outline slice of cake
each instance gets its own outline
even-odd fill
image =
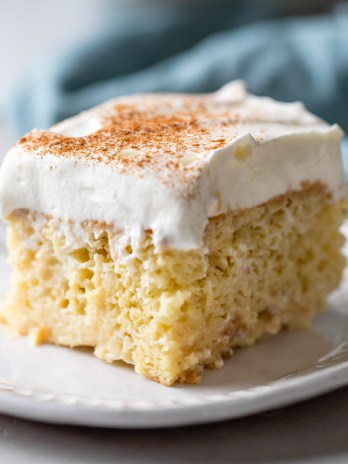
[[[1,209],[8,226],[8,245],[13,272],[13,287],[3,315],[9,326],[21,334],[32,333],[38,343],[45,341],[70,347],[91,346],[98,357],[109,362],[121,360],[134,365],[136,371],[166,385],[178,382],[198,382],[204,366],[219,368],[235,347],[251,345],[264,334],[276,334],[283,327],[307,327],[315,313],[323,309],[327,294],[339,284],[345,261],[340,252],[343,242],[339,229],[343,219],[344,185],[340,154],[341,129],[336,125],[330,126],[306,111],[300,103],[288,104],[248,95],[240,82],[233,82],[214,94],[196,95],[155,94],[130,96],[111,101],[55,126],[49,131],[34,130],[18,142],[5,157],[0,176]]]

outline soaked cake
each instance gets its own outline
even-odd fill
[[[307,327],[315,313],[324,308],[326,296],[339,284],[345,263],[340,251],[344,241],[338,230],[343,220],[344,186],[340,154],[341,130],[337,125],[331,126],[309,113],[300,103],[285,104],[247,94],[242,82],[232,82],[214,94],[194,95],[168,94],[137,95],[118,98],[63,122],[48,131],[34,130],[19,141],[6,156],[0,172],[0,210],[8,225],[8,245],[13,272],[13,285],[3,316],[9,326],[21,334],[32,334],[38,343],[47,342],[73,347],[91,346],[98,357],[109,362],[121,360],[134,365],[136,371],[166,385],[178,382],[197,382],[204,367],[220,367],[235,347],[251,345],[264,334],[275,334],[283,327]]]

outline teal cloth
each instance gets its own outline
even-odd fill
[[[20,136],[34,127],[46,128],[55,122],[110,98],[127,93],[149,91],[181,91],[196,92],[213,91],[231,79],[245,79],[250,91],[259,95],[268,95],[276,99],[285,101],[302,100],[310,110],[331,122],[337,122],[348,132],[348,11],[343,4],[330,15],[296,18],[282,17],[282,10],[274,3],[241,0],[237,1],[217,0],[213,2],[166,5],[142,8],[138,7],[110,18],[103,31],[86,43],[36,63],[31,72],[7,99],[7,116]]]

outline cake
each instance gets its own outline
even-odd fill
[[[345,261],[340,251],[344,242],[339,230],[344,217],[345,193],[340,153],[341,129],[336,125],[331,126],[307,111],[301,103],[282,103],[248,94],[242,82],[236,81],[211,94],[142,94],[117,98],[56,125],[49,130],[34,130],[18,141],[5,157],[0,174],[0,212],[7,224],[9,257],[13,270],[11,291],[2,315],[9,327],[20,334],[30,334],[38,344],[45,342],[71,347],[92,347],[96,356],[110,363],[119,360],[134,365],[135,371],[165,385],[198,382],[204,367],[219,368],[235,348],[252,345],[264,334],[276,334],[283,328],[307,328],[315,314],[324,308],[327,295],[339,285]]]

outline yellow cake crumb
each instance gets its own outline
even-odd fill
[[[297,192],[290,192],[259,206],[210,218],[201,248],[188,251],[154,247],[151,230],[145,232],[137,248],[117,229],[99,222],[72,223],[41,215],[33,211],[17,210],[8,217],[8,243],[13,269],[13,290],[3,316],[17,332],[33,334],[36,343],[50,342],[71,347],[80,346],[94,346],[96,356],[108,362],[122,360],[135,366],[135,371],[168,386],[176,382],[197,383],[205,366],[219,368],[236,347],[251,345],[264,334],[276,334],[283,327],[308,327],[313,316],[324,308],[326,296],[339,284],[345,261],[340,251],[344,240],[339,232],[344,202],[334,202],[323,186],[316,184]]]
[[[33,341],[36,345],[40,345],[46,343],[49,339],[50,330],[48,327],[42,326],[40,327],[39,327],[35,330],[31,332],[32,337]]]
[[[237,159],[244,160],[251,156],[252,152],[252,149],[250,145],[247,145],[243,146],[237,146],[234,150],[234,155]]]

